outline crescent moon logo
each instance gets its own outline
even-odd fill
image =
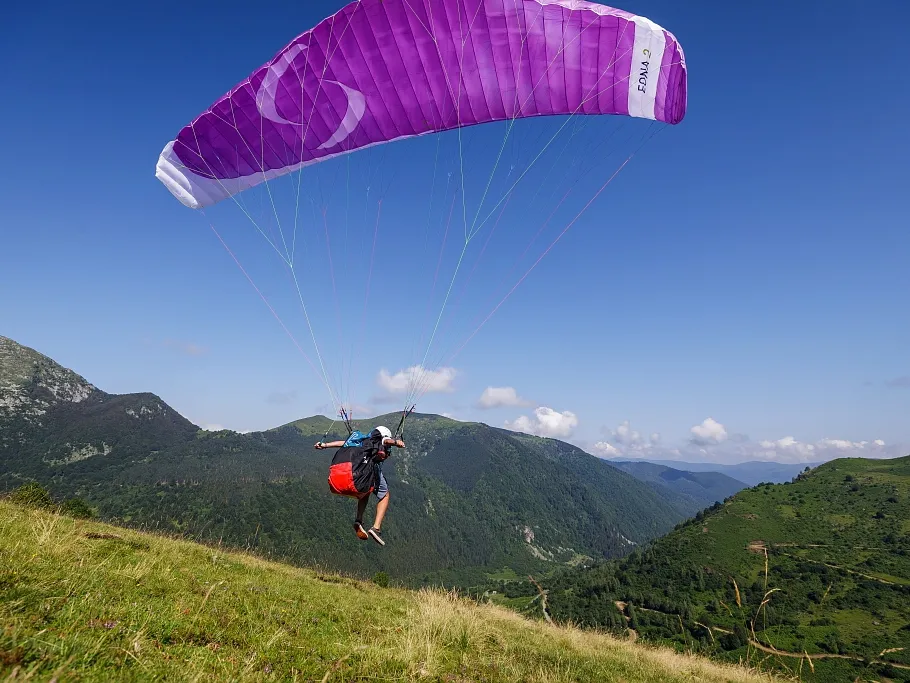
[[[357,127],[364,115],[366,106],[365,101],[365,96],[359,91],[355,90],[336,81],[325,81],[325,83],[331,83],[342,89],[345,93],[347,97],[347,109],[339,127],[331,138],[317,148],[320,149],[328,149],[340,144],[349,137]]]
[[[307,45],[295,44],[289,49],[273,64],[269,68],[256,95],[256,106],[263,118],[284,125],[304,126],[303,122],[293,122],[283,117],[277,110],[275,101],[279,82],[299,54],[307,49]],[[366,105],[364,93],[332,80],[324,80],[322,84],[333,84],[343,91],[347,100],[347,109],[337,130],[328,140],[320,145],[317,149],[322,150],[334,147],[345,141],[357,127],[365,114]]]

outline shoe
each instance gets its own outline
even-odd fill
[[[367,533],[363,528],[361,521],[356,521],[353,523],[353,527],[358,538],[365,541],[369,537]]]
[[[371,527],[367,533],[375,542],[383,546],[386,544],[382,538],[380,530],[376,529],[375,527]]]

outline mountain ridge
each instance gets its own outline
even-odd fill
[[[819,462],[787,463],[772,461],[754,460],[731,464],[679,461],[661,459],[641,458],[631,459],[627,457],[609,459],[614,460],[636,462],[645,462],[690,472],[716,472],[740,481],[749,486],[754,486],[764,482],[782,483],[791,479],[807,468],[811,469],[823,464]]]
[[[666,491],[664,498],[676,501],[676,506],[693,516],[698,512],[733,495],[743,489],[748,488],[748,484],[718,472],[691,472],[645,461],[613,461],[609,463],[662,491]]]
[[[0,489],[11,489],[31,479],[49,487],[56,494],[83,498],[105,519],[129,525],[170,529],[202,540],[220,538],[298,563],[322,563],[365,575],[380,569],[415,582],[474,583],[486,573],[503,570],[537,572],[555,565],[618,556],[668,530],[685,515],[644,483],[570,444],[437,416],[410,415],[404,431],[408,446],[383,464],[393,500],[384,530],[389,544],[380,552],[359,542],[350,530],[354,502],[329,495],[326,482],[328,457],[311,447],[316,440],[344,438],[344,424],[316,415],[262,432],[203,431],[151,393],[109,395],[40,354],[3,337],[5,380],[0,398],[16,394],[0,417]],[[376,417],[396,427],[400,413]]]
[[[33,349],[19,344],[7,337],[0,336],[0,414],[12,415],[18,413],[26,419],[37,421],[51,405],[60,402],[79,403],[103,392],[79,375]]]

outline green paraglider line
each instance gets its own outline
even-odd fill
[[[452,355],[446,362],[450,362],[454,359],[515,291],[520,285],[568,231],[581,217],[594,202],[600,196],[634,156],[634,154],[629,156],[600,188],[581,210],[566,226],[563,230],[516,283],[480,324]]]
[[[441,331],[443,338],[445,337],[447,330],[447,326],[451,325],[457,313],[460,309],[461,302],[468,287],[493,236],[511,199],[511,194],[509,198],[504,204],[497,219],[489,233],[483,246],[475,261],[472,269],[466,278],[455,301],[450,315],[446,320]]]
[[[457,189],[453,196],[439,253],[433,280],[428,296],[424,314],[424,318],[419,346],[422,346],[423,341],[428,324],[432,299],[435,293],[444,253],[456,201],[457,197]]]

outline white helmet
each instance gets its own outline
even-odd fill
[[[377,426],[370,434],[371,437],[376,437],[380,436],[384,438],[392,438],[392,433],[387,427],[383,426]]]

